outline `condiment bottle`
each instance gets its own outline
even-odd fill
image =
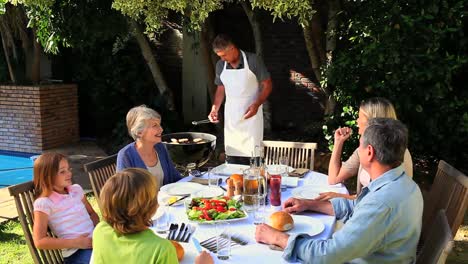
[[[235,185],[235,195],[242,195],[242,183],[241,181],[237,181],[233,184]]]
[[[227,179],[227,196],[230,197],[234,196],[235,190],[236,186],[235,188],[234,181],[231,179]]]

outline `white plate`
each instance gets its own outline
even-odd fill
[[[224,191],[221,188],[213,186],[214,187],[206,187],[203,189],[199,191],[192,194],[192,197],[197,198],[211,198],[224,195]]]
[[[163,205],[167,205],[169,204],[169,200],[173,197],[176,197],[178,199],[182,198],[182,196],[169,196],[162,198],[161,204],[162,203]],[[170,206],[176,206],[183,205],[185,200],[185,199],[182,200],[177,202]],[[190,199],[188,198],[190,197],[186,198],[186,199]]]
[[[299,215],[292,215],[294,222],[294,228],[286,232],[290,234],[297,233],[305,233],[311,236],[317,235],[324,231],[325,227],[325,226],[321,220],[313,218],[309,216]]]
[[[215,174],[229,176],[233,174],[240,174],[242,175],[244,170],[248,169],[249,167],[248,165],[232,164],[226,164],[226,163],[218,166],[213,169]]]
[[[320,193],[329,192],[337,192],[337,190],[335,189],[323,186],[318,186],[306,185],[293,189],[292,192],[292,197],[299,199],[310,199],[310,200],[314,199],[319,196]]]
[[[267,167],[267,171],[271,169],[271,170],[276,171],[281,171],[284,166],[285,165],[272,164],[270,165],[265,166]],[[294,172],[294,168],[293,168],[289,166],[287,166],[288,168],[288,173],[292,172],[293,170]]]
[[[165,192],[170,195],[175,196],[181,196],[194,193],[203,189],[205,187],[202,185],[197,183],[189,182],[175,182],[177,183],[173,183],[165,185],[160,188],[160,191]]]

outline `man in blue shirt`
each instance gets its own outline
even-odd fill
[[[360,140],[359,153],[361,166],[371,175],[371,182],[368,187],[364,188],[355,201],[339,198],[328,201],[300,200],[292,198],[287,200],[283,206],[285,212],[296,213],[308,210],[320,212],[335,216],[345,221],[345,225],[328,240],[316,240],[306,234],[294,234],[290,235],[277,231],[267,225],[259,225],[256,230],[256,240],[263,243],[276,245],[284,249],[283,258],[289,261],[299,261],[306,263],[414,263],[416,256],[416,249],[420,234],[423,205],[422,195],[418,186],[411,178],[406,175],[401,165],[408,140],[406,127],[399,121],[385,118],[378,118],[369,120],[369,124]]]

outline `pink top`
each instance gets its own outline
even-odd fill
[[[48,225],[50,228],[59,238],[70,239],[76,238],[86,233],[91,238],[94,228],[93,223],[82,201],[84,196],[84,192],[80,185],[75,184],[67,187],[69,194],[60,194],[54,191],[49,197],[40,197],[34,201],[34,211],[39,211],[48,215]],[[64,257],[67,257],[74,253],[77,249],[70,249],[66,250],[62,250]]]

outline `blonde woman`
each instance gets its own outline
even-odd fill
[[[157,179],[158,186],[162,186],[171,183],[175,182],[181,179],[180,173],[176,170],[166,149],[161,140],[163,129],[161,126],[161,116],[154,110],[143,105],[130,109],[126,117],[126,122],[129,135],[135,140],[120,150],[117,157],[117,172],[127,168],[140,168],[148,170]]]
[[[341,161],[341,157],[343,146],[347,139],[351,136],[352,130],[348,127],[344,127],[336,129],[334,137],[334,147],[329,164],[328,177],[328,184],[335,184],[340,183],[352,177],[357,176],[358,178],[358,192],[360,192],[361,185],[365,187],[370,183],[370,178],[367,171],[363,170],[359,162],[358,148],[353,153],[348,160],[342,163]],[[359,109],[357,124],[359,129],[358,132],[360,136],[363,134],[367,126],[369,119],[376,118],[391,118],[396,120],[397,118],[395,110],[392,104],[385,98],[375,97],[362,102]],[[328,200],[337,197],[344,197],[350,199],[355,199],[356,195],[348,195],[331,192],[321,193],[315,200]],[[406,149],[403,163],[406,174],[411,177],[413,176],[412,158],[407,148]]]
[[[138,168],[130,168],[117,173],[106,182],[100,194],[103,220],[97,225],[93,234],[93,260],[95,264],[106,263],[128,263],[165,264],[178,263],[176,250],[169,240],[159,237],[150,229],[152,217],[158,208],[157,197],[159,187],[154,177],[146,170]],[[203,252],[196,258],[195,263],[214,263],[211,257],[207,252]]]

